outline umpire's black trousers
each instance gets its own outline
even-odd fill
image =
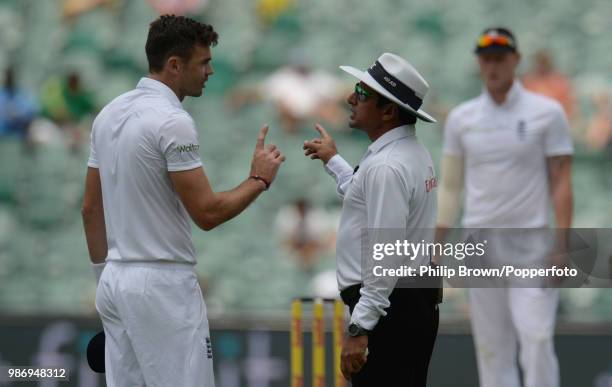
[[[368,343],[369,354],[365,366],[357,373],[352,375],[352,387],[425,387],[429,364],[438,330],[439,318],[439,312],[437,302],[438,289],[404,288],[396,288],[389,297],[390,307],[386,309],[387,315],[381,318],[373,331],[369,334]],[[341,296],[345,304],[349,306],[351,314],[360,297],[359,289],[362,285],[354,285],[342,291]]]

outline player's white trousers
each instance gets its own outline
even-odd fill
[[[96,307],[102,320],[106,337],[105,353],[106,381],[108,387],[167,387],[171,386],[192,387],[214,387],[212,349],[205,305],[193,266],[177,263],[127,263],[107,262],[99,283],[96,296]]]
[[[559,387],[559,368],[554,349],[554,332],[559,293],[558,289],[522,288],[470,288],[470,299],[471,321],[477,357],[480,387]],[[520,383],[517,362],[517,352],[523,375],[524,384]]]

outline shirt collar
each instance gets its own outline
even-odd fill
[[[483,93],[486,97],[487,101],[491,104],[497,107],[509,107],[514,105],[519,99],[524,90],[524,88],[519,80],[515,79],[510,89],[507,94],[504,102],[500,105],[495,102],[490,95],[486,89],[487,88],[483,88]]]
[[[173,90],[163,83],[154,79],[147,77],[142,77],[138,83],[136,88],[151,90],[157,92],[161,94],[170,101],[173,106],[182,108],[182,104]]]
[[[381,150],[384,147],[392,142],[396,141],[403,138],[415,135],[415,125],[403,125],[388,131],[381,136],[368,146],[368,153],[374,154]]]

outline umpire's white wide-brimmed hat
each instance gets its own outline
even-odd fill
[[[424,121],[429,122],[437,122],[431,115],[420,109],[424,98],[429,89],[429,85],[425,80],[411,64],[400,56],[390,53],[383,53],[373,65],[365,72],[351,66],[340,66],[341,69],[359,79],[377,92]]]

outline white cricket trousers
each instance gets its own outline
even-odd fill
[[[470,304],[472,328],[476,350],[480,387],[558,387],[560,382],[558,361],[554,349],[554,333],[559,290],[551,288],[470,288]],[[520,383],[517,362],[517,352],[523,375],[524,383]]]
[[[214,387],[212,349],[205,305],[197,278],[192,265],[160,262],[124,263],[108,260],[98,286],[96,297],[96,306],[102,321],[106,337],[105,352],[106,381],[108,387]]]

